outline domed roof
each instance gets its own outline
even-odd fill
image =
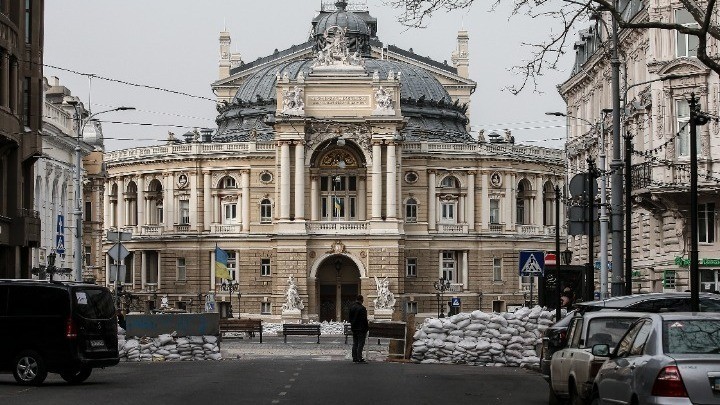
[[[365,35],[369,37],[371,33],[370,29],[365,21],[354,13],[346,11],[347,3],[345,0],[336,2],[337,11],[323,16],[319,19],[314,29],[314,36],[323,35],[326,33],[329,28],[337,26],[343,28],[346,32],[346,34]]]
[[[402,133],[410,140],[420,139],[447,142],[468,142],[473,140],[466,130],[467,118],[464,113],[465,109],[454,102],[447,91],[433,75],[423,68],[402,62],[385,60],[367,59],[364,67],[370,75],[376,72],[382,77],[387,77],[389,72],[400,72],[400,102],[402,115],[409,120]],[[274,139],[274,130],[267,122],[267,117],[276,114],[276,88],[277,76],[287,75],[290,79],[296,80],[301,71],[306,77],[310,73],[313,60],[309,59],[274,63],[259,70],[245,80],[238,89],[232,103],[221,109],[220,114],[217,118],[218,130],[213,139],[219,142],[226,142],[255,140],[268,141]]]

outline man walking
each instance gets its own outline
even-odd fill
[[[349,313],[349,317],[353,338],[352,353],[353,363],[366,363],[365,359],[362,357],[365,343],[365,339],[369,328],[368,323],[367,311],[363,304],[363,295],[358,295],[357,299],[350,308]]]

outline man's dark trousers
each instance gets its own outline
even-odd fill
[[[352,353],[353,361],[357,362],[363,360],[363,353],[367,332],[363,332],[353,331],[353,340]]]

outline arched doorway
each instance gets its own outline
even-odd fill
[[[338,254],[330,256],[321,263],[317,270],[316,283],[317,281],[317,296],[319,321],[338,321],[347,320],[350,306],[360,292],[360,272],[356,264],[346,256]]]

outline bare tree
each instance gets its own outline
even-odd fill
[[[648,2],[639,3],[642,0],[497,0],[486,3],[493,8],[500,4],[512,3],[512,16],[524,15],[534,19],[548,19],[553,22],[548,28],[548,34],[543,41],[523,44],[530,48],[529,58],[511,69],[520,75],[520,83],[507,87],[513,94],[517,94],[530,85],[537,91],[537,80],[546,70],[556,70],[561,56],[567,51],[568,45],[574,43],[574,33],[583,28],[591,17],[598,19],[606,28],[603,37],[605,49],[609,49],[609,21],[614,17],[621,29],[657,29],[674,31],[698,38],[697,58],[710,69],[720,74],[720,59],[716,48],[709,49],[708,44],[716,44],[720,37],[720,19],[715,0],[698,1],[692,0],[679,0],[680,4],[690,13],[695,23],[685,24],[668,21],[665,14],[648,12]],[[472,0],[392,0],[391,5],[403,11],[399,19],[402,24],[412,27],[423,27],[434,12],[469,8],[481,2]]]

